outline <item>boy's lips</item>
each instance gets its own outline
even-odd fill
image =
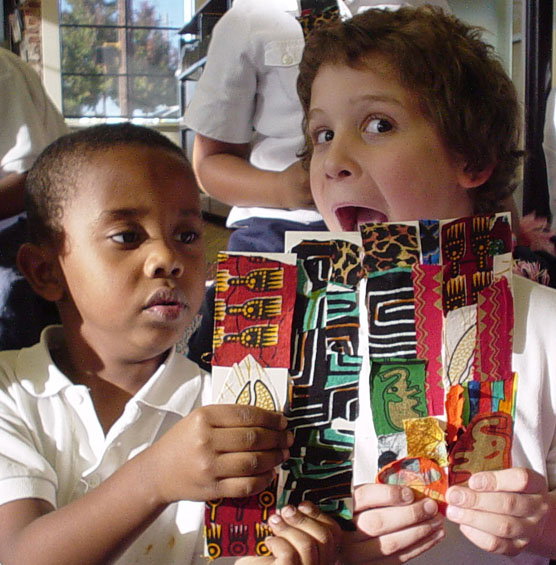
[[[387,215],[375,209],[358,206],[348,205],[340,205],[335,208],[334,212],[341,227],[342,231],[358,231],[360,225],[371,222],[384,222],[388,221]]]
[[[147,311],[156,315],[156,316],[165,320],[173,320],[178,318],[187,307],[187,302],[184,293],[178,289],[162,288],[155,291],[149,298],[142,311]]]

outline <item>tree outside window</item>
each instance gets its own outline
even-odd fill
[[[177,119],[179,113],[177,88],[175,74],[179,64],[179,38],[178,31],[184,24],[184,1],[178,0],[59,0],[61,54],[62,58],[62,103],[64,116],[68,118]]]

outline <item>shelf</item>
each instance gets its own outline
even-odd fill
[[[197,11],[188,23],[187,23],[179,30],[178,34],[184,34],[201,35],[205,32],[210,32],[210,30],[203,30],[203,27],[207,28],[212,24],[213,25],[231,6],[232,0],[207,0]]]

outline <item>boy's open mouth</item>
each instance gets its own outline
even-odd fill
[[[338,206],[334,211],[337,219],[340,224],[343,231],[358,231],[360,225],[371,222],[387,222],[388,220],[387,216],[381,212],[375,209],[356,206]]]

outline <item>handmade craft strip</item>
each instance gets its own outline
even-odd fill
[[[205,534],[207,554],[212,559],[222,556],[265,555],[269,552],[263,540],[271,533],[267,524],[268,518],[275,512],[277,480],[256,496],[239,499],[220,499],[207,502],[205,513]],[[288,375],[287,369],[264,368],[250,355],[231,368],[213,367],[213,402],[251,405],[270,410],[282,410],[286,399]]]
[[[369,331],[371,413],[378,451],[377,481],[392,484],[406,484],[441,501],[449,482],[465,483],[470,473],[485,469],[499,469],[509,467],[516,379],[511,370],[513,311],[510,268],[511,234],[508,214],[494,214],[440,221],[420,220],[415,233],[415,224],[371,224],[360,227],[366,251],[365,264],[368,271],[367,300]],[[410,324],[413,315],[415,350],[402,347],[403,340],[411,334],[401,323]],[[405,299],[407,320],[403,320],[401,305]],[[411,280],[399,274],[407,271],[411,268]],[[422,365],[411,365],[414,357]],[[387,347],[395,344],[399,350]]]
[[[218,255],[218,268],[216,276],[215,316],[212,366],[231,366],[250,354],[262,365],[268,367],[289,367],[290,353],[291,322],[295,300],[296,274],[295,264],[289,264],[284,261],[269,259],[264,257],[227,253]]]
[[[213,401],[219,403],[231,403],[257,406],[269,410],[282,410],[287,396],[290,355],[291,325],[295,301],[296,275],[295,258],[290,255],[254,256],[234,254],[220,254],[216,282],[213,369]],[[206,554],[212,559],[223,556],[262,555],[269,554],[264,539],[271,533],[266,521],[275,510],[277,480],[256,496],[240,499],[221,499],[207,502],[205,513]]]
[[[295,440],[290,450],[290,459],[282,466],[278,492],[278,506],[310,500],[328,513],[345,520],[351,519],[351,501],[352,453],[354,441],[354,426],[358,413],[358,385],[362,359],[358,352],[359,346],[360,314],[356,288],[364,273],[361,267],[359,246],[343,241],[324,241],[304,240],[294,245],[292,251],[298,255],[298,299],[295,310],[309,307],[317,316],[294,315],[294,359],[291,370],[292,382],[290,401],[286,411]],[[307,323],[308,318],[319,323]]]
[[[511,415],[501,412],[476,414],[463,433],[457,440],[450,453],[449,483],[454,484],[465,483],[474,472],[505,469],[511,467],[511,453],[513,422]]]

